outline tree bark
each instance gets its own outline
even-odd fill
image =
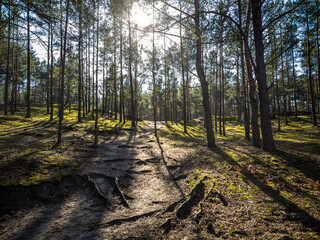
[[[8,39],[7,52],[7,56],[6,73],[5,83],[4,98],[4,115],[7,115],[8,113],[8,97],[9,87],[10,71],[9,72],[10,65],[10,49],[11,31],[11,9],[10,5],[12,4],[9,4],[8,13],[9,14],[8,19],[9,20],[8,25]]]
[[[30,95],[31,87],[31,83],[30,66],[30,11],[29,0],[27,2],[27,112],[26,117],[29,118],[30,118],[31,114],[30,105],[30,99],[31,93]]]
[[[249,117],[247,107],[247,93],[245,77],[244,57],[243,41],[241,36],[239,36],[240,50],[240,58],[241,76],[242,82],[243,102],[243,106],[244,120],[245,134],[245,138],[248,140],[250,140],[250,128]],[[238,7],[239,23],[240,27],[242,27],[242,23],[241,4],[241,0],[238,0]]]
[[[79,30],[78,49],[78,88],[78,122],[81,122],[81,101],[82,79],[82,60],[81,56],[82,40],[82,0],[79,0]]]
[[[208,91],[208,83],[207,83],[202,64],[201,59],[202,47],[201,38],[200,23],[199,8],[199,4],[198,0],[194,0],[195,15],[194,18],[195,23],[196,45],[196,67],[197,73],[199,77],[202,91],[203,102],[204,114],[204,120],[206,129],[207,139],[207,144],[208,148],[214,148],[215,146],[215,141],[212,122],[212,118]]]
[[[266,81],[266,69],[264,59],[264,47],[263,40],[262,27],[261,0],[252,0],[252,15],[254,35],[255,48],[256,68],[256,77],[258,84],[259,95],[260,105],[260,114],[262,134],[263,144],[263,149],[269,152],[273,152],[276,148],[272,133],[270,114],[269,98],[268,95]]]
[[[131,103],[131,117],[132,117],[131,121],[132,127],[134,127],[136,126],[135,121],[135,112],[134,95],[133,84],[132,67],[132,41],[131,30],[130,13],[129,16],[128,22],[129,34],[129,61],[128,65],[129,69],[129,77],[130,85]]]
[[[184,66],[183,46],[182,33],[182,14],[180,11],[179,17],[180,27],[179,25],[180,37],[180,51],[181,69],[182,82],[183,106],[183,115],[184,129],[184,133],[187,133],[187,125],[186,106],[186,90]],[[179,0],[180,10],[181,11],[182,9],[181,0]]]
[[[310,32],[309,27],[308,10],[308,6],[306,2],[306,25],[307,29],[306,29],[307,47],[307,56],[308,74],[308,79],[310,95],[311,100],[312,114],[313,125],[316,126],[317,126],[316,114],[315,105],[314,92],[312,75],[311,56],[310,39],[309,38]]]
[[[62,133],[62,125],[64,109],[64,81],[65,63],[66,50],[67,38],[68,19],[69,11],[69,0],[67,0],[66,13],[65,30],[64,34],[63,51],[61,75],[61,80],[60,99],[59,118],[58,133],[58,137],[57,144],[59,144],[61,143]]]
[[[99,52],[99,17],[100,19],[99,12],[99,1],[96,2],[98,2],[97,13],[97,22],[96,41],[96,73],[95,92],[95,131],[94,146],[97,146],[98,142],[98,116],[99,118],[98,109],[98,76]]]

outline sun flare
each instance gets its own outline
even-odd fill
[[[141,8],[140,6],[136,5],[134,5],[132,9],[131,17],[133,22],[134,23],[138,25],[138,27],[139,27],[143,28],[148,26],[152,24],[152,14],[147,12],[146,10]]]

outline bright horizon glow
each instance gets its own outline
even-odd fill
[[[131,18],[134,23],[138,25],[138,27],[143,28],[144,28],[152,24],[153,20],[152,15],[151,13],[148,13],[138,5],[136,4],[135,3],[132,9]]]

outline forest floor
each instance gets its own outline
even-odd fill
[[[115,120],[100,118],[98,147],[93,148],[93,122],[89,116],[78,124],[75,110],[65,116],[65,125],[63,135],[63,144],[55,146],[57,126],[57,119],[51,122],[41,109],[34,108],[34,118],[25,119],[23,112],[15,116],[0,116],[0,239],[216,239],[320,239],[320,135],[319,128],[313,127],[308,116],[291,117],[288,126],[282,125],[282,130],[274,133],[278,151],[271,155],[258,148],[250,146],[250,142],[244,140],[243,127],[232,119],[227,120],[226,137],[216,134],[217,148],[213,150],[206,149],[204,129],[200,120],[189,124],[187,134],[183,133],[183,126],[179,123],[158,123],[158,140],[154,137],[153,122],[141,121],[136,129],[131,129],[129,122],[124,125]]]

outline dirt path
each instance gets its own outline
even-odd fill
[[[66,179],[58,185],[44,185],[35,190],[28,190],[27,196],[33,203],[20,208],[23,210],[13,211],[1,218],[0,239],[126,239],[132,237],[148,238],[152,231],[158,231],[160,222],[156,223],[158,219],[148,217],[161,210],[182,196],[182,191],[172,179],[168,169],[176,167],[174,162],[163,162],[160,156],[157,142],[153,135],[152,123],[148,123],[136,131],[127,131],[111,137],[101,137],[98,148],[93,150],[91,156],[83,156],[90,158],[77,176]]]

